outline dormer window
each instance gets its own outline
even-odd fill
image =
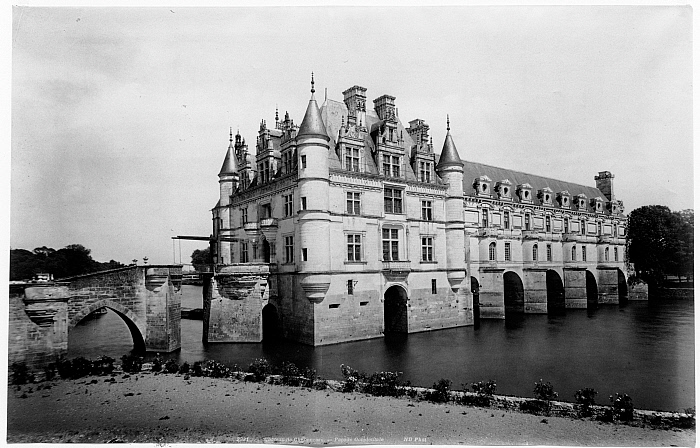
[[[607,209],[613,214],[617,214],[620,213],[620,209],[619,205],[617,201],[610,201],[605,205],[607,205]]]
[[[532,186],[528,183],[518,184],[516,193],[519,198],[521,202],[531,203],[533,198],[532,191]]]
[[[496,192],[499,199],[510,200],[512,196],[511,188],[512,184],[508,179],[506,179],[496,183]]]
[[[578,196],[577,194],[575,201],[577,209],[585,211],[587,209],[586,204],[586,200],[587,198],[585,194],[579,194]]]
[[[355,147],[346,146],[344,149],[344,153],[345,169],[349,171],[360,172],[360,152],[359,148]]]
[[[569,208],[571,203],[569,191],[565,190],[560,192],[557,195],[557,200],[559,204],[562,208]]]
[[[421,161],[419,163],[419,171],[420,181],[422,182],[431,183],[432,164],[433,163]]]
[[[597,198],[591,198],[590,203],[596,213],[602,213],[603,211],[603,204],[604,200],[600,197],[595,197]]]
[[[400,170],[401,164],[400,164],[401,160],[400,156],[388,155],[383,155],[382,158],[383,174],[387,177],[400,177],[401,169]]]
[[[544,206],[545,205],[551,205],[552,203],[552,198],[553,194],[552,190],[548,187],[546,187],[538,191],[538,198]]]
[[[491,180],[487,175],[483,175],[474,180],[473,187],[475,191],[478,196],[486,197],[490,196],[490,186]]]

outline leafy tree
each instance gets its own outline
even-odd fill
[[[41,260],[38,259],[36,254],[24,249],[11,249],[10,254],[10,280],[17,280],[30,279],[37,273],[42,272]]]
[[[207,248],[202,250],[198,249],[194,250],[191,256],[192,263],[195,267],[195,269],[199,270],[201,265],[211,264],[210,250],[207,246]]]
[[[641,207],[632,211],[629,216],[629,226],[627,240],[629,261],[634,264],[636,275],[649,283],[652,287],[661,285],[666,275],[688,275],[692,273],[694,252],[693,247],[694,214],[692,210],[685,210],[681,212],[671,212],[668,207],[657,205]]]
[[[35,274],[42,272],[50,273],[57,279],[109,269],[124,267],[122,263],[112,260],[107,263],[101,263],[92,259],[89,249],[79,244],[73,244],[58,250],[44,246],[36,248],[32,251],[21,249],[11,249],[10,254],[10,280],[27,280],[33,278]]]

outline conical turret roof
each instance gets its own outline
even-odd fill
[[[238,170],[234,150],[232,135],[230,135],[230,143],[222,166],[220,171],[219,176],[227,175],[236,174]]]
[[[303,136],[319,136],[328,139],[329,138],[326,132],[324,123],[314,95],[315,90],[314,87],[313,73],[312,72],[311,89],[311,98],[307,107],[307,109],[297,134],[297,138]]]
[[[449,119],[448,115],[447,122],[447,132],[438,164],[437,164],[436,168],[439,169],[449,166],[462,166],[462,162],[451,135],[450,132]]]

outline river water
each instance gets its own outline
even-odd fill
[[[411,384],[428,387],[442,378],[450,379],[455,390],[463,384],[492,379],[497,382],[497,394],[533,396],[534,383],[540,379],[551,382],[562,400],[573,401],[576,389],[591,387],[598,391],[597,404],[607,404],[609,395],[624,393],[630,395],[636,408],[675,411],[695,406],[694,373],[694,312],[692,300],[651,298],[649,302],[631,302],[622,306],[606,306],[592,312],[585,310],[567,310],[563,316],[524,315],[508,320],[481,320],[479,327],[467,327],[317,347],[311,347],[288,341],[254,344],[202,343],[202,321],[182,319],[182,350],[165,356],[175,358],[180,362],[213,359],[232,365],[248,366],[254,358],[265,357],[275,365],[289,360],[300,366],[313,367],[322,378],[341,379],[340,365],[344,364],[369,373],[377,371],[400,371]],[[69,356],[94,358],[103,355],[119,358],[133,349],[131,335],[121,318],[111,310],[100,317],[83,320],[69,335]],[[201,287],[183,286],[183,308],[202,307]]]

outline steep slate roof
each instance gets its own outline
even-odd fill
[[[436,166],[437,169],[447,166],[454,165],[458,165],[462,163],[449,130],[449,121],[448,126],[444,144],[440,156],[438,164]]]
[[[526,173],[505,168],[496,167],[480,163],[467,161],[463,160],[464,172],[463,185],[465,193],[470,196],[475,196],[473,185],[474,180],[480,176],[485,175],[489,177],[493,183],[506,179],[510,180],[514,189],[518,184],[529,183],[532,187],[533,195],[536,196],[538,190],[548,187],[552,190],[554,197],[552,203],[552,208],[561,208],[559,204],[556,200],[556,194],[566,189],[573,198],[577,195],[582,193],[586,195],[588,199],[600,197],[607,202],[604,194],[596,187],[587,186]],[[513,202],[520,202],[518,196],[513,194]],[[534,205],[540,205],[535,197]],[[592,209],[587,202],[587,211]],[[572,205],[571,210],[577,210]]]
[[[326,126],[325,126],[314,95],[315,90],[314,88],[313,75],[312,78],[311,98],[307,107],[304,117],[297,133],[297,138],[301,136],[323,136],[327,137]]]
[[[232,143],[230,143],[222,167],[220,171],[219,176],[226,174],[236,174],[238,170],[236,162],[236,158],[234,154],[234,148]]]

